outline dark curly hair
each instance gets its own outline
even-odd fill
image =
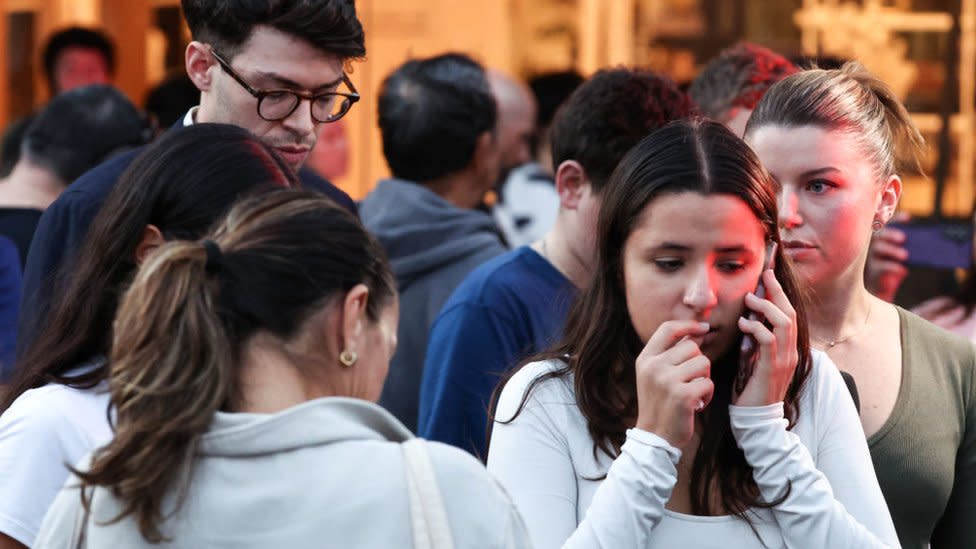
[[[181,0],[182,10],[194,40],[210,44],[220,51],[225,57],[232,58],[249,38],[257,25],[267,26],[306,41],[321,51],[347,59],[364,57],[366,53],[364,31],[356,13],[354,0]]]
[[[552,155],[554,168],[566,160],[575,160],[583,167],[595,193],[600,191],[625,153],[647,135],[673,121],[695,114],[693,103],[669,78],[649,71],[617,68],[599,71],[577,89],[557,112],[552,127]]]
[[[692,83],[689,89],[690,96],[704,115],[721,122],[726,122],[732,115],[731,111],[738,107],[753,110],[766,92],[772,85],[799,70],[796,66],[784,57],[764,47],[746,42],[741,42],[732,47],[725,49],[705,66]]]

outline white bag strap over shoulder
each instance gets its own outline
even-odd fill
[[[409,495],[414,549],[454,549],[453,538],[438,484],[428,452],[425,439],[414,438],[401,443],[405,459],[406,477]]]

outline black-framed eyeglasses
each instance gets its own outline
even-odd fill
[[[334,91],[317,93],[287,89],[270,89],[262,90],[253,88],[215,51],[211,47],[210,52],[225,72],[244,88],[248,93],[257,99],[257,112],[262,119],[269,121],[278,121],[286,119],[296,110],[303,100],[309,100],[312,119],[320,123],[334,122],[342,118],[359,99],[360,95],[347,75],[343,72],[342,81],[349,89],[349,93]]]

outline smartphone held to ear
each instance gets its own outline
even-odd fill
[[[744,334],[741,344],[739,366],[733,385],[734,394],[741,394],[752,375],[757,357],[758,346],[752,335]],[[775,255],[777,248],[777,242],[770,242],[767,246],[762,272],[754,294],[760,299],[764,299],[766,293],[763,281],[763,274],[775,265]],[[747,319],[756,320],[758,315],[753,311],[747,312]]]

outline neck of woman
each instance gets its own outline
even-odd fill
[[[262,333],[255,336],[246,344],[241,354],[241,362],[237,370],[238,380],[238,396],[231,404],[230,412],[273,414],[301,404],[310,400],[322,397],[350,394],[327,385],[324,380],[313,385],[307,377],[301,374],[301,369],[294,357],[284,350],[284,344],[272,335]]]
[[[811,343],[816,348],[825,349],[857,336],[866,330],[871,313],[879,301],[865,288],[862,275],[853,280],[836,279],[813,287],[812,295],[807,308]]]

